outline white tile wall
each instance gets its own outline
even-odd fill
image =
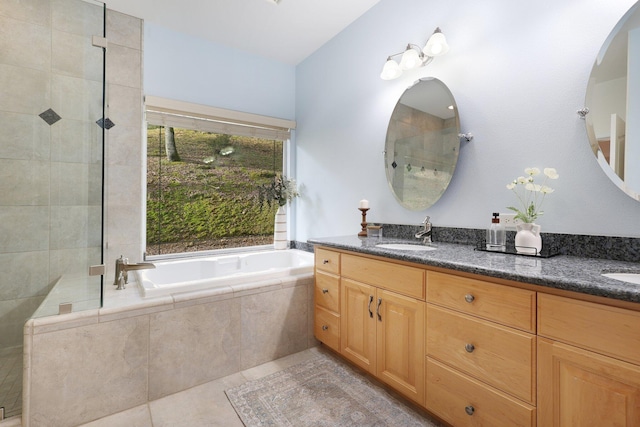
[[[2,144],[0,144],[0,158],[7,159],[42,160],[48,160],[50,155],[50,127],[40,117],[32,115],[5,111],[0,111],[0,122],[3,128]]]
[[[51,64],[51,29],[47,26],[30,23],[4,16],[0,16],[0,28],[4,29],[0,33],[0,50],[2,53],[2,62],[6,64],[37,69],[45,71],[49,71]]]
[[[37,115],[51,107],[50,86],[50,80],[48,72],[22,67],[4,64],[0,63],[0,85],[3,89],[3,96],[0,97],[0,110],[8,112]]]
[[[11,0],[0,0],[0,15],[9,17],[44,26],[50,26],[51,16],[51,0],[23,0],[19,1]]]

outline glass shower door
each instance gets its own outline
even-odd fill
[[[19,2],[2,2],[0,13],[0,75],[0,214],[0,406],[6,417],[21,413],[23,324],[32,316],[58,315],[61,305],[74,311],[101,307],[102,276],[89,276],[89,266],[102,264],[103,194],[103,161],[104,49],[98,46],[104,36],[104,3],[80,0],[24,0]]]

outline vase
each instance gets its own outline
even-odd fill
[[[287,220],[286,207],[280,205],[275,216],[274,231],[274,249],[278,250],[287,249],[288,244],[287,239]]]
[[[518,253],[535,255],[540,254],[542,247],[542,238],[540,234],[540,226],[534,223],[522,223],[516,225],[515,248]]]

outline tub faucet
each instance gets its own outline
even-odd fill
[[[116,260],[115,265],[115,275],[114,286],[117,286],[117,290],[125,289],[126,285],[128,282],[128,271],[136,270],[149,269],[154,269],[155,265],[152,263],[139,263],[129,264],[127,258],[124,258],[121,254],[121,257]]]
[[[426,245],[430,245],[432,242],[432,225],[430,221],[430,216],[427,216],[422,223],[423,229],[419,231],[415,234],[415,238],[423,238],[423,243]]]

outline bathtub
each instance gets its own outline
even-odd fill
[[[156,269],[135,271],[143,298],[154,297],[214,288],[228,287],[271,279],[276,279],[313,273],[314,257],[312,253],[293,249],[286,250],[270,250],[205,257],[198,257],[175,260],[166,260],[154,262]]]

